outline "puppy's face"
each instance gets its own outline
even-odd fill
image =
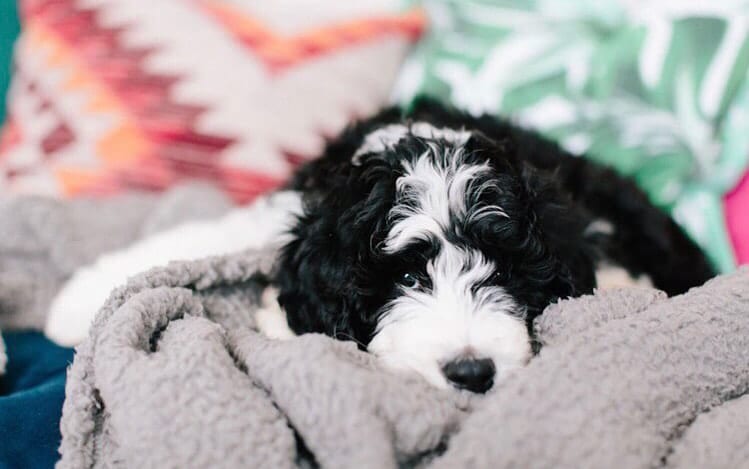
[[[305,188],[305,212],[293,230],[294,240],[285,249],[279,275],[280,301],[295,332],[323,332],[337,338],[355,340],[391,368],[415,371],[437,386],[449,385],[484,393],[509,370],[525,365],[531,355],[530,321],[554,299],[574,293],[569,266],[555,255],[554,236],[545,235],[543,219],[551,220],[539,197],[541,189],[512,157],[509,147],[468,131],[439,128],[421,122],[409,124],[391,124],[367,133],[354,152],[326,158],[309,168],[300,185]],[[564,209],[561,199],[552,211]]]

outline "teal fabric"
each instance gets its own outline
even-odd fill
[[[55,345],[38,332],[3,332],[2,337],[5,342],[8,360],[6,373],[0,377],[0,469],[11,468],[52,468],[58,459],[57,449],[61,438],[59,425],[65,392],[66,369],[73,360],[73,350]]]
[[[14,42],[20,31],[16,0],[0,0],[0,125],[4,121],[6,106],[6,95],[10,79],[11,63],[12,51]]]

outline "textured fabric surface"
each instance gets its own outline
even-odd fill
[[[5,101],[7,89],[10,81],[11,73],[10,69],[13,45],[19,32],[20,28],[17,12],[17,7],[16,0],[0,0],[0,125],[2,125],[5,115]]]
[[[350,119],[376,111],[389,96],[391,84],[411,42],[419,36],[424,19],[417,10],[403,11],[400,0],[345,2],[334,0],[161,0],[157,2],[135,2],[131,0],[19,0],[24,27],[15,58],[16,70],[9,97],[9,114],[0,146],[0,182],[7,190],[60,195],[107,194],[131,187],[162,190],[181,180],[195,178],[211,181],[241,203],[279,184],[300,161],[320,153],[325,137],[337,134]]]
[[[566,0],[423,0],[433,22],[431,30],[404,66],[396,95],[406,103],[419,92],[435,95],[473,112],[502,113],[553,138],[574,153],[584,152],[634,178],[657,205],[667,210],[692,234],[722,271],[734,269],[735,261],[725,226],[722,196],[737,184],[749,162],[749,138],[746,130],[749,123],[749,3],[745,0],[731,0],[705,3],[682,1]]]
[[[673,455],[669,457],[670,467],[689,467],[719,469],[726,469],[747,467],[749,463],[749,396],[745,395],[700,416],[686,431],[682,439],[675,445]]]
[[[73,350],[60,347],[47,340],[40,332],[13,332],[3,334],[2,338],[6,345],[9,358],[7,373],[0,372],[0,452],[0,468],[51,468],[59,458],[57,450],[61,439],[59,425],[64,395],[66,368],[73,360]]]
[[[62,422],[61,468],[100,467],[306,467],[313,462],[325,468],[470,467],[694,467],[689,461],[668,458],[691,422],[695,432],[708,431],[711,425],[696,417],[712,408],[711,419],[735,419],[733,412],[722,412],[724,403],[749,391],[749,269],[726,275],[682,296],[668,299],[660,292],[644,289],[615,290],[564,302],[549,308],[536,324],[544,348],[528,367],[508,376],[485,397],[434,389],[414,375],[395,375],[380,369],[376,360],[353,345],[313,333],[285,341],[268,340],[254,331],[253,313],[275,256],[271,247],[263,252],[248,252],[221,258],[179,263],[145,272],[114,292],[96,318],[89,339],[79,346],[68,376]],[[730,452],[739,438],[713,442],[721,452]]]

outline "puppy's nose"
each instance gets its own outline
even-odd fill
[[[484,393],[492,387],[495,373],[495,367],[493,361],[487,358],[482,359],[468,358],[463,358],[457,359],[446,364],[443,368],[443,372],[450,383],[454,386],[460,389],[466,389],[473,392],[480,393]]]

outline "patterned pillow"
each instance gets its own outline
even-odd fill
[[[405,65],[397,86],[397,96],[406,103],[418,92],[439,96],[473,112],[497,112],[511,117],[552,137],[573,152],[585,152],[635,178],[656,204],[672,213],[724,271],[732,269],[736,260],[726,228],[726,220],[737,234],[736,222],[725,218],[722,196],[737,184],[749,161],[749,11],[744,0],[725,0],[721,2],[620,0],[423,0],[434,26]]]
[[[372,112],[388,98],[393,80],[410,44],[419,37],[425,21],[418,9],[403,10],[399,0],[352,2],[333,0],[160,0],[153,2],[126,0],[20,0],[20,13],[24,29],[16,49],[14,76],[9,95],[8,118],[0,143],[0,186],[6,190],[68,196],[115,193],[129,187],[162,190],[186,178],[210,179],[242,203],[282,182],[297,163],[320,152],[325,138],[336,133],[353,117]]]

